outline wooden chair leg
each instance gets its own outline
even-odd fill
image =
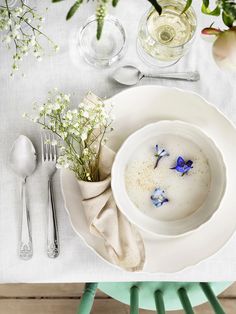
[[[91,311],[94,301],[95,296],[98,283],[86,283],[85,286],[84,292],[82,296],[80,304],[78,309],[77,314],[89,314]]]
[[[211,287],[208,283],[200,283],[200,285],[203,291],[209,302],[214,310],[216,314],[226,314],[218,300],[218,299],[215,295]]]
[[[131,286],[130,295],[130,314],[138,314],[139,312],[139,288],[135,286],[133,286],[132,288]]]
[[[165,314],[165,308],[164,304],[163,295],[161,290],[156,290],[154,294],[156,307],[157,314]]]
[[[194,311],[192,307],[189,299],[185,288],[180,288],[178,291],[178,293],[181,303],[186,314],[194,314]]]

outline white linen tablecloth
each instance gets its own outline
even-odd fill
[[[19,182],[9,168],[8,163],[9,151],[13,142],[19,134],[24,134],[30,137],[38,150],[40,146],[39,128],[22,118],[22,113],[32,111],[32,104],[36,101],[42,102],[47,95],[48,91],[55,87],[67,93],[71,93],[75,104],[79,102],[87,91],[91,90],[100,96],[110,97],[124,88],[109,79],[109,75],[114,69],[96,69],[87,65],[71,47],[75,37],[74,33],[84,21],[93,11],[93,2],[82,7],[72,20],[66,22],[65,17],[71,2],[67,1],[56,4],[52,4],[48,1],[34,1],[39,9],[49,6],[45,24],[45,31],[62,47],[58,53],[45,56],[41,62],[37,62],[34,58],[29,57],[23,62],[22,67],[25,77],[18,75],[13,79],[9,77],[11,61],[11,54],[6,49],[0,48],[0,156],[0,283],[23,282],[27,283],[46,282],[122,281],[160,280],[173,281],[207,281],[236,280],[236,233],[224,248],[215,255],[195,266],[174,274],[155,274],[129,273],[110,266],[97,257],[73,231],[70,225],[68,217],[65,211],[59,185],[59,173],[55,176],[56,203],[58,214],[61,254],[56,260],[49,259],[46,254],[46,188],[45,179],[41,176],[40,169],[31,177],[29,187],[34,250],[34,257],[28,261],[21,261],[17,254],[20,203],[19,198]],[[198,69],[201,75],[201,81],[194,83],[166,80],[143,80],[142,84],[156,83],[162,85],[174,86],[195,91],[217,106],[231,119],[236,123],[236,75],[223,73],[216,66],[211,55],[211,44],[203,41],[198,33],[197,38],[190,53],[176,65],[168,70],[182,71]],[[138,21],[148,7],[147,0],[120,0],[118,7],[114,12],[126,28],[128,41],[128,50],[121,64],[134,63],[144,70],[148,70],[138,57],[136,51],[136,41]],[[199,24],[208,26],[214,18],[204,17],[199,13]]]

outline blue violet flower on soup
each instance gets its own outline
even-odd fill
[[[179,156],[177,159],[177,161],[175,167],[170,168],[170,169],[175,170],[178,172],[182,173],[182,177],[183,176],[189,172],[193,167],[192,164],[193,166],[193,161],[190,160],[186,161],[185,161],[183,157]]]
[[[159,162],[162,157],[169,156],[169,153],[164,149],[159,147],[158,143],[155,147],[155,156],[157,159],[155,164],[154,169],[157,168]]]
[[[160,188],[156,188],[152,194],[151,197],[152,204],[156,207],[160,207],[165,203],[169,201],[167,197],[166,199],[165,192]]]

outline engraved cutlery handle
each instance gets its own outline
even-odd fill
[[[52,182],[50,179],[48,182],[48,224],[47,245],[47,253],[48,257],[52,258],[56,258],[59,254],[59,244],[58,229],[57,220],[54,201],[53,192]]]
[[[158,73],[157,75],[153,75],[145,74],[144,77],[151,78],[155,78],[172,79],[181,80],[194,81],[198,81],[200,78],[200,76],[198,72],[196,71],[194,72],[174,72],[170,73],[166,72],[167,73]]]
[[[26,180],[22,182],[21,190],[22,210],[21,229],[20,242],[19,255],[21,259],[27,260],[31,258],[32,258],[33,254],[32,239],[31,233],[30,216],[29,210],[27,205],[26,196]]]

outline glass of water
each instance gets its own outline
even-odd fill
[[[162,67],[173,65],[187,52],[192,45],[197,25],[196,15],[194,10],[191,6],[185,13],[182,13],[187,2],[183,0],[160,0],[159,3],[162,7],[162,12],[161,16],[153,7],[147,11],[141,20],[139,27],[139,30],[137,43],[137,47],[139,55],[146,63]]]
[[[92,15],[80,29],[78,39],[79,49],[82,56],[89,64],[99,67],[104,67],[109,66],[116,62],[122,58],[125,52],[126,44],[126,36],[125,31],[123,27],[119,21],[114,17],[109,15],[105,17],[101,38],[98,41],[96,37],[97,25],[97,20],[95,15]]]

